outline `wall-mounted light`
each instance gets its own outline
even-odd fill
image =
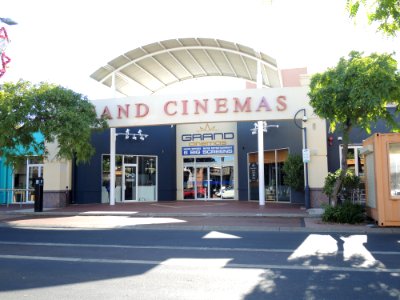
[[[138,133],[130,133],[130,129],[126,129],[125,133],[116,133],[116,136],[120,136],[120,135],[125,137],[125,140],[129,140],[127,139],[132,138],[132,140],[137,140],[138,138],[142,141],[143,141],[150,135],[146,134],[143,134],[142,130],[140,129],[136,132]]]
[[[268,125],[266,121],[263,121],[262,123],[263,125],[263,129],[262,127],[263,132],[268,132],[268,128],[272,127],[277,128],[279,128],[279,125]],[[254,128],[251,128],[250,130],[252,134],[252,135],[256,135],[258,132],[258,123],[254,123]]]

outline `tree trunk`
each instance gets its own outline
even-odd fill
[[[332,198],[332,206],[336,206],[338,199],[338,195],[341,190],[342,186],[343,180],[346,174],[348,166],[347,163],[347,157],[349,141],[349,135],[351,127],[348,121],[347,123],[343,128],[343,139],[342,150],[341,171],[339,176],[336,181],[333,189]]]

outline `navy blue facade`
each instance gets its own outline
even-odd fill
[[[143,133],[148,134],[148,138],[143,141],[130,139],[126,140],[123,135],[117,137],[116,154],[133,155],[149,155],[158,157],[157,173],[158,177],[158,201],[165,201],[176,200],[177,183],[176,178],[177,169],[176,154],[176,126],[155,126],[141,127]],[[102,132],[95,132],[92,136],[92,143],[96,150],[95,154],[88,163],[74,166],[73,175],[73,198],[75,203],[97,203],[101,202],[102,172],[101,166],[102,154],[110,154],[110,131],[106,130]],[[254,122],[237,122],[237,141],[238,177],[237,181],[238,197],[239,201],[249,201],[249,178],[248,153],[258,153],[257,135],[252,135],[251,130],[254,126]],[[269,121],[268,125],[279,125],[279,128],[269,128],[267,133],[264,133],[264,151],[272,150],[288,149],[290,154],[302,154],[302,130],[297,127],[292,120]],[[338,132],[332,133],[327,132],[327,136],[332,138],[332,145],[328,145],[328,171],[333,172],[340,167],[339,145],[343,142],[337,139],[342,134]],[[350,135],[351,144],[361,145],[363,140],[371,136],[359,128],[354,128]],[[291,203],[304,204],[304,192],[299,192],[291,189]],[[381,132],[390,132],[384,122],[380,121],[372,129],[372,133]],[[117,133],[125,133],[126,128],[118,128]],[[138,128],[130,128],[131,132],[136,132]]]
[[[140,127],[144,134],[148,134],[148,137],[143,141],[139,140],[125,139],[124,135],[117,136],[116,147],[116,154],[131,155],[146,155],[157,156],[158,160],[157,172],[158,176],[158,201],[168,201],[176,199],[176,126],[156,126]],[[102,161],[102,154],[110,154],[110,129],[103,132],[95,132],[92,136],[92,144],[96,150],[95,154],[88,163],[78,165],[73,168],[73,195],[74,203],[84,204],[87,203],[101,203],[102,173],[101,165]],[[116,128],[117,133],[125,133],[126,128]],[[136,132],[138,128],[130,128],[130,132]]]
[[[252,135],[251,130],[254,126],[254,122],[239,122],[237,126],[238,140],[238,168],[239,172],[238,176],[239,200],[249,200],[248,181],[249,181],[248,168],[248,154],[253,152],[258,152],[258,148],[257,135]],[[267,123],[270,125],[279,125],[279,128],[269,128],[267,133],[264,133],[264,150],[271,150],[288,148],[290,154],[302,154],[302,130],[295,126],[293,120],[286,120],[284,121],[271,121]],[[292,189],[291,192],[291,203],[304,203],[304,192],[298,192]]]

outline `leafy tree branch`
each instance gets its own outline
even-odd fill
[[[15,165],[19,163],[23,157],[39,153],[45,158],[48,154],[45,144],[57,141],[58,147],[57,157],[68,159],[76,158],[78,162],[83,162],[88,160],[94,152],[94,147],[89,143],[92,131],[107,128],[106,120],[97,117],[93,106],[85,96],[60,86],[47,83],[34,84],[21,80],[16,83],[4,83],[0,92],[0,155],[4,156],[9,164]],[[42,133],[45,143],[36,140],[33,133]]]

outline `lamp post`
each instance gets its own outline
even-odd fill
[[[267,132],[269,127],[272,127],[279,128],[279,125],[268,125],[266,121],[259,121],[256,123],[254,123],[254,128],[250,129],[252,133],[252,135],[258,135],[258,161],[259,195],[259,205],[265,205],[265,193],[264,170],[264,143],[263,134]]]
[[[304,144],[303,153],[303,160],[305,171],[305,203],[306,209],[310,209],[310,191],[308,179],[308,172],[309,154],[309,150],[307,147],[307,128],[304,126],[300,126],[297,122],[297,115],[303,111],[303,115],[302,122],[307,122],[306,108],[305,110],[304,108],[297,111],[294,117],[294,122],[296,126],[304,132],[303,139],[303,146]]]

